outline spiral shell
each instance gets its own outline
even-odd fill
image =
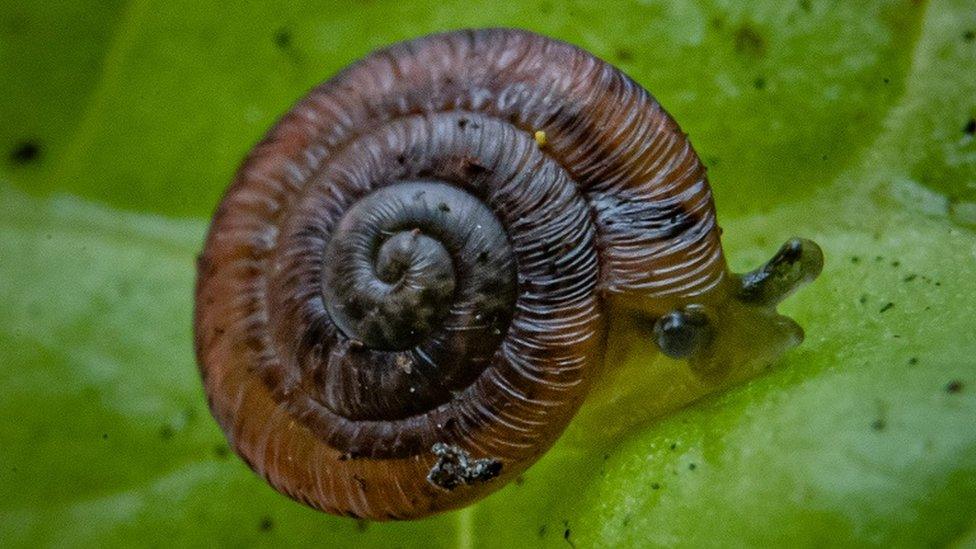
[[[496,489],[534,462],[559,436],[580,405],[603,360],[608,302],[629,301],[660,314],[692,297],[706,295],[728,278],[704,168],[678,126],[646,91],[614,67],[573,46],[524,31],[493,29],[433,35],[379,50],[318,87],[286,114],[247,158],[217,210],[199,265],[195,327],[197,355],[212,412],[241,458],[283,494],[330,513],[381,520],[413,518],[464,505]]]

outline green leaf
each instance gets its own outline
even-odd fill
[[[976,114],[976,12],[966,0],[931,2],[617,2],[331,2],[245,3],[223,11],[204,2],[0,2],[0,152],[0,415],[0,538],[5,546],[280,545],[449,547],[715,545],[973,545],[976,534],[976,329],[971,312],[976,306],[976,139],[969,128]],[[518,482],[469,509],[411,523],[369,524],[315,513],[275,493],[230,454],[204,403],[192,352],[191,320],[194,262],[210,213],[242,156],[283,111],[310,87],[377,46],[436,30],[488,25],[525,27],[574,42],[613,62],[651,90],[688,132],[710,170],[727,252],[738,271],[754,267],[793,233],[821,243],[828,261],[822,277],[783,308],[807,329],[807,342],[769,370],[707,399],[681,388],[686,370],[652,355],[644,333],[617,320],[609,369],[561,441]]]

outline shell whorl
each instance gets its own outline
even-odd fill
[[[577,410],[604,358],[605,295],[659,299],[700,294],[715,286],[726,274],[705,172],[684,134],[648,93],[612,66],[571,45],[517,30],[479,30],[429,36],[378,51],[318,87],[288,113],[249,155],[218,209],[199,264],[195,329],[198,359],[213,413],[240,455],[274,486],[294,498],[328,512],[375,519],[412,518],[460,506],[496,489],[536,460],[556,439]],[[437,443],[498,463],[501,479],[444,490],[428,482]],[[547,132],[544,147],[532,137],[538,129]]]

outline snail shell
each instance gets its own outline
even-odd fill
[[[603,364],[608,309],[623,308],[657,320],[651,339],[669,356],[688,359],[704,373],[719,372],[745,355],[722,350],[723,319],[734,309],[736,322],[763,331],[778,299],[817,273],[815,245],[795,240],[792,257],[745,276],[730,275],[723,257],[706,171],[678,126],[647,92],[614,67],[573,46],[524,31],[493,29],[436,34],[377,51],[318,87],[286,114],[247,158],[217,209],[199,264],[195,324],[196,351],[211,410],[237,453],[275,488],[297,500],[329,513],[380,520],[414,518],[466,505],[512,480],[550,447],[574,415]],[[796,327],[788,326],[789,338],[765,338],[769,345],[797,343]]]

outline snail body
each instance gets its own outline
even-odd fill
[[[198,267],[195,322],[196,352],[211,410],[237,453],[278,491],[328,513],[379,520],[416,518],[465,505],[503,486],[541,456],[565,429],[603,365],[608,314],[617,309],[646,317],[655,323],[647,338],[672,358],[684,359],[703,376],[715,376],[760,354],[775,355],[800,341],[799,327],[774,311],[777,302],[819,272],[822,256],[814,243],[792,239],[768,265],[742,276],[727,271],[706,172],[680,128],[648,93],[614,67],[573,46],[524,31],[491,29],[432,35],[375,52],[317,88],[285,115],[247,158],[217,210]]]

